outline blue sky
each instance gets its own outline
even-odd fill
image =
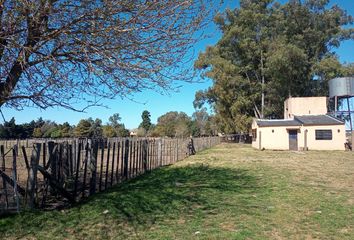
[[[193,103],[195,92],[199,90],[208,88],[211,84],[211,81],[206,81],[202,83],[184,83],[178,92],[171,92],[167,95],[163,95],[150,91],[144,91],[134,96],[134,101],[118,98],[114,100],[107,100],[102,103],[110,108],[95,107],[88,109],[85,114],[59,108],[54,108],[43,110],[35,108],[26,108],[22,111],[18,111],[11,109],[2,109],[6,120],[15,117],[17,123],[23,123],[40,118],[53,120],[59,123],[68,122],[71,124],[77,124],[80,119],[89,118],[100,118],[104,123],[107,122],[109,117],[115,113],[119,113],[125,126],[130,129],[137,127],[141,121],[141,114],[144,110],[148,110],[151,114],[152,121],[156,123],[158,117],[169,111],[182,111],[190,115],[194,112]],[[194,51],[198,53],[205,50],[208,45],[213,45],[220,39],[221,35],[212,22],[205,31],[213,37],[204,40],[195,45]],[[336,50],[341,62],[354,62],[354,40],[343,42],[340,48]],[[347,10],[349,14],[354,15],[354,0],[331,0],[329,5],[337,4],[342,8]],[[233,8],[238,5],[238,1],[225,0],[221,10],[222,11],[226,8]],[[284,0],[279,2],[285,2]]]

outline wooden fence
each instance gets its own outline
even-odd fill
[[[248,144],[252,143],[252,137],[247,134],[227,134],[222,136],[221,137],[221,142],[236,143],[248,143]]]
[[[204,138],[182,139],[173,139],[125,138],[103,139],[70,139],[55,141],[25,141],[25,144],[9,146],[10,145],[0,145],[0,213],[11,211],[18,211],[22,208],[55,208],[79,201],[97,192],[101,192],[114,185],[135,177],[156,168],[172,164],[194,153],[216,145],[221,141],[218,137],[208,137]]]

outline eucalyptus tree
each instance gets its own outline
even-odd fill
[[[354,30],[350,27],[343,27],[353,22],[353,18],[338,6],[328,7],[329,1],[305,0],[306,1],[291,0],[284,4],[271,0],[241,0],[238,8],[226,12],[217,16],[215,21],[222,33],[222,38],[216,45],[208,48],[204,53],[200,54],[198,59],[195,63],[195,68],[201,70],[201,76],[213,79],[213,84],[209,89],[197,92],[194,103],[196,107],[202,107],[204,103],[210,103],[214,108],[216,115],[215,117],[224,132],[233,132],[248,131],[253,117],[264,118],[282,117],[283,101],[289,96],[316,96],[325,92],[329,73],[333,76],[338,76],[346,72],[350,72],[352,65],[342,66],[333,51],[343,40],[354,39]],[[336,62],[335,69],[325,68],[329,58]]]

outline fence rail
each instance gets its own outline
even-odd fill
[[[36,208],[54,208],[79,201],[93,194],[104,190],[124,181],[135,177],[156,168],[172,164],[194,153],[216,145],[221,141],[218,137],[208,137],[204,138],[182,139],[175,139],[125,138],[99,139],[68,139],[56,141],[24,141],[25,144],[17,145],[0,145],[1,164],[0,169],[0,213],[11,211],[19,211],[21,207]]]

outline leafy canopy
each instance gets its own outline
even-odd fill
[[[150,129],[152,124],[151,121],[151,115],[149,111],[145,110],[142,112],[141,119],[142,117],[142,122],[140,123],[139,128],[142,128],[146,131],[144,132],[148,132]]]
[[[329,0],[307,0],[303,1],[291,0],[284,4],[271,0],[240,0],[240,7],[233,10],[227,10],[222,14],[216,15],[215,21],[223,35],[221,39],[215,46],[209,47],[199,57],[195,64],[195,68],[200,70],[203,77],[207,77],[213,79],[213,85],[209,89],[197,92],[194,103],[195,107],[201,107],[206,103],[212,104],[216,114],[215,118],[225,133],[239,132],[247,132],[253,117],[277,118],[282,116],[283,102],[288,96],[314,96],[327,94],[327,81],[333,77],[349,74],[353,74],[353,65],[349,64],[345,66],[340,63],[337,56],[333,53],[333,49],[339,46],[342,40],[354,39],[354,29],[349,27],[343,28],[348,24],[353,23],[353,18],[337,6],[328,7]]]

